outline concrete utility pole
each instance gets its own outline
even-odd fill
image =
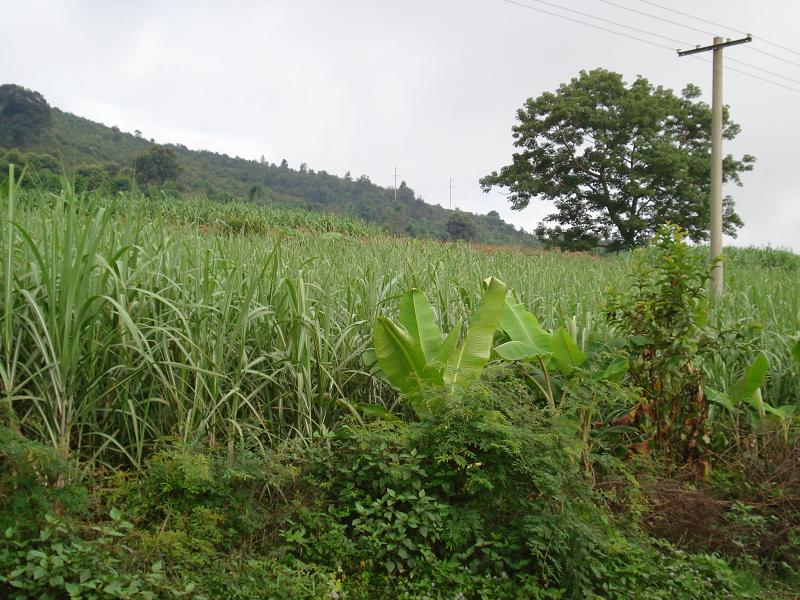
[[[713,45],[677,52],[680,57],[713,50],[712,115],[711,126],[710,211],[710,261],[722,256],[722,219],[723,215],[722,196],[722,129],[723,87],[722,80],[723,72],[722,51],[724,47],[746,43],[753,40],[749,34],[746,38],[725,41],[719,36],[713,38]],[[721,297],[723,290],[723,265],[721,260],[716,263],[712,271],[711,288],[717,298]]]
[[[397,168],[395,165],[394,172],[394,200],[396,204],[397,198]]]
[[[451,177],[449,180],[449,209],[452,210],[452,198],[453,180]]]

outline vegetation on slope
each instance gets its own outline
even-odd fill
[[[353,216],[383,227],[395,234],[438,239],[452,239],[460,235],[479,242],[497,244],[535,244],[535,238],[504,222],[494,210],[487,215],[475,215],[427,204],[404,182],[399,183],[395,199],[395,191],[372,183],[367,175],[354,178],[347,174],[343,177],[312,169],[303,163],[294,170],[283,160],[275,162],[249,160],[203,150],[196,151],[179,144],[165,146],[176,153],[178,170],[174,185],[176,191],[199,194],[211,199],[227,201],[234,199],[286,204],[300,204],[309,209]],[[132,169],[141,155],[157,147],[154,141],[110,127],[52,108],[51,124],[43,124],[35,136],[23,136],[24,144],[0,138],[0,147],[51,157],[26,157],[40,163],[54,163],[45,168],[58,175],[61,171],[60,163],[71,174],[86,171]],[[0,97],[22,89],[16,85],[0,86]],[[127,171],[128,181],[132,180],[132,171]],[[29,95],[38,94],[23,89]]]

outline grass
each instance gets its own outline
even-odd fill
[[[630,257],[603,258],[554,253],[526,254],[510,249],[487,252],[464,245],[392,238],[359,221],[331,215],[246,205],[164,199],[80,197],[69,191],[57,195],[8,190],[2,193],[2,343],[0,370],[4,408],[8,421],[32,438],[45,440],[65,456],[76,452],[87,465],[139,465],[164,440],[203,441],[214,447],[259,449],[292,436],[307,439],[355,415],[358,403],[380,403],[392,409],[396,395],[372,373],[366,351],[371,347],[371,324],[376,316],[393,312],[399,294],[411,287],[423,288],[447,329],[474,310],[483,277],[494,275],[507,282],[547,328],[565,324],[581,344],[609,332],[601,313],[608,286],[625,287]],[[799,268],[796,255],[772,250],[736,250],[726,265],[727,292],[712,317],[732,326],[755,320],[761,325],[753,349],[767,352],[771,366],[766,394],[776,405],[798,401],[800,388],[789,351],[800,317]],[[721,389],[733,378],[728,370],[749,359],[744,356],[715,365],[709,383]]]

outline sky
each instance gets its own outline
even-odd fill
[[[551,208],[541,200],[520,211],[512,211],[502,193],[482,193],[478,179],[510,162],[513,147],[511,133],[517,109],[529,98],[554,89],[580,72],[600,67],[622,73],[629,82],[638,75],[677,91],[690,82],[699,85],[710,103],[711,77],[710,53],[700,59],[678,58],[673,49],[710,44],[714,33],[733,38],[742,37],[736,30],[753,34],[754,43],[725,49],[725,58],[741,60],[762,70],[729,61],[725,64],[796,89],[789,90],[729,69],[724,74],[724,100],[743,132],[723,149],[738,156],[748,152],[758,158],[754,171],[743,175],[744,187],[727,186],[746,225],[730,243],[800,249],[800,154],[796,148],[800,125],[800,55],[767,43],[776,43],[800,52],[796,31],[800,16],[800,0],[653,0],[661,4],[734,30],[669,12],[645,0],[443,0],[185,0],[0,0],[5,26],[0,61],[0,83],[16,83],[41,92],[54,107],[128,131],[141,130],[145,138],[273,162],[286,158],[294,169],[304,162],[311,168],[337,174],[367,175],[376,183],[392,187],[395,173],[429,203],[449,206],[449,179],[453,179],[452,205],[473,212],[498,211],[504,219],[530,231]],[[663,48],[540,12],[560,14],[667,46]],[[642,33],[561,10],[554,4],[640,29]],[[649,32],[680,41],[651,37]],[[694,27],[688,29],[662,19]]]

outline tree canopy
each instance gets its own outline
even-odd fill
[[[150,184],[161,185],[168,181],[173,181],[177,178],[179,171],[179,167],[176,152],[173,148],[166,146],[154,146],[141,153],[135,160],[135,169],[137,181],[141,184]]]
[[[644,244],[661,224],[678,223],[693,241],[707,240],[710,215],[709,188],[711,107],[699,100],[700,88],[690,84],[678,95],[640,76],[628,86],[620,74],[600,69],[586,72],[559,87],[555,93],[548,92],[527,101],[517,114],[517,123],[512,129],[516,149],[511,163],[479,180],[485,192],[496,186],[507,188],[512,208],[521,210],[534,198],[552,201],[556,209],[536,231],[543,241],[566,247],[585,249],[607,241],[612,247],[627,248]],[[751,170],[755,158],[746,154],[739,160],[728,154],[723,161],[723,179],[741,185],[740,173]],[[723,226],[726,234],[733,235],[742,224],[730,196],[724,198]],[[731,140],[739,133],[740,127],[729,120],[727,106],[723,112],[723,138]]]
[[[476,236],[475,227],[470,216],[457,210],[450,215],[446,225],[447,232],[450,239],[457,240],[474,240]]]
[[[43,96],[39,93],[14,84],[0,85],[0,145],[8,147],[12,146],[25,147],[38,139],[52,124],[52,116],[51,109]]]

